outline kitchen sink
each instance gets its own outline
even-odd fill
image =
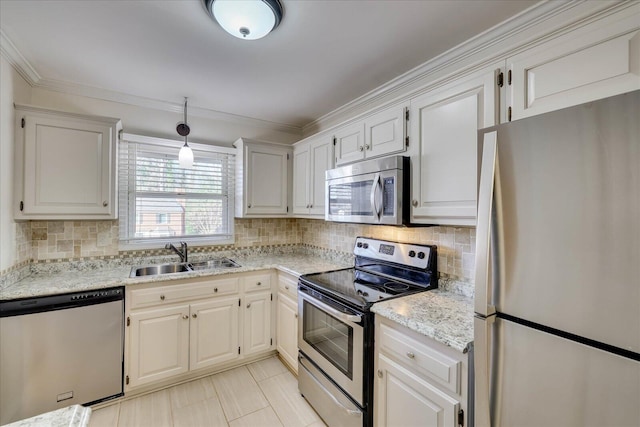
[[[193,271],[188,263],[172,263],[166,264],[154,265],[142,267],[133,267],[130,274],[130,277],[134,277],[165,274],[174,273],[186,272]]]
[[[203,270],[219,268],[237,268],[241,266],[235,262],[227,258],[218,258],[212,259],[206,261],[190,263],[191,267],[195,270]]]
[[[173,263],[154,265],[139,267],[133,267],[130,273],[130,277],[137,277],[155,275],[160,275],[174,273],[182,273],[186,272],[199,271],[222,268],[237,268],[241,266],[235,262],[227,258],[216,258],[192,263]]]

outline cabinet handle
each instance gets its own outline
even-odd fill
[[[365,146],[365,150],[370,150],[371,149],[370,145],[366,144]]]
[[[250,302],[249,304],[247,304],[246,308],[250,308],[251,304]]]
[[[197,313],[193,313],[192,316],[194,319],[197,318]]]
[[[285,285],[285,289],[288,290],[289,290],[289,286],[287,285]]]
[[[103,201],[103,207],[107,207],[108,206],[108,202],[107,201]]]
[[[359,151],[363,152],[364,150],[364,146],[360,146],[359,149]]]
[[[214,287],[214,293],[217,293],[218,292],[218,288],[216,287]]]
[[[314,206],[311,204],[310,203],[309,208],[312,208]]]
[[[263,284],[261,282],[257,282],[256,284],[257,286],[261,286]]]
[[[248,208],[251,208],[251,204],[248,204]]]
[[[295,313],[294,316],[297,320],[298,317],[298,313]]]
[[[381,378],[383,377],[383,371],[379,369],[377,372],[378,377]]]
[[[415,354],[411,352],[407,352],[406,354],[408,358],[413,359],[415,358]]]
[[[186,320],[190,317],[187,315],[183,315],[182,318]]]
[[[412,205],[413,207],[417,207],[418,206],[418,202],[415,198],[413,201],[412,199]]]
[[[165,299],[165,295],[160,295],[160,298],[163,302]]]

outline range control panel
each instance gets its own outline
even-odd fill
[[[423,270],[428,269],[430,260],[431,246],[394,242],[362,237],[357,237],[354,249],[354,255],[379,260],[396,263]]]

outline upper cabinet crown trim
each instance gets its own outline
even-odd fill
[[[475,72],[498,60],[575,30],[596,20],[629,9],[636,14],[640,8],[639,2],[613,3],[609,2],[541,2],[518,15],[472,38],[394,79],[302,127],[304,137],[351,122],[352,118],[366,113],[385,104],[389,105],[407,98],[415,96],[460,77],[459,70],[464,70],[466,74]]]

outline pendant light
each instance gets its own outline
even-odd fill
[[[184,136],[184,144],[181,148],[179,152],[179,164],[181,168],[193,168],[194,158],[193,151],[188,145],[187,141],[187,137],[190,133],[190,129],[187,123],[187,97],[185,97],[184,102],[184,122],[178,123],[176,130],[179,135]]]
[[[254,40],[259,39],[265,36],[275,29],[281,22],[283,15],[283,9],[279,0],[202,0],[207,13],[226,31],[230,34],[238,38],[245,40]]]

